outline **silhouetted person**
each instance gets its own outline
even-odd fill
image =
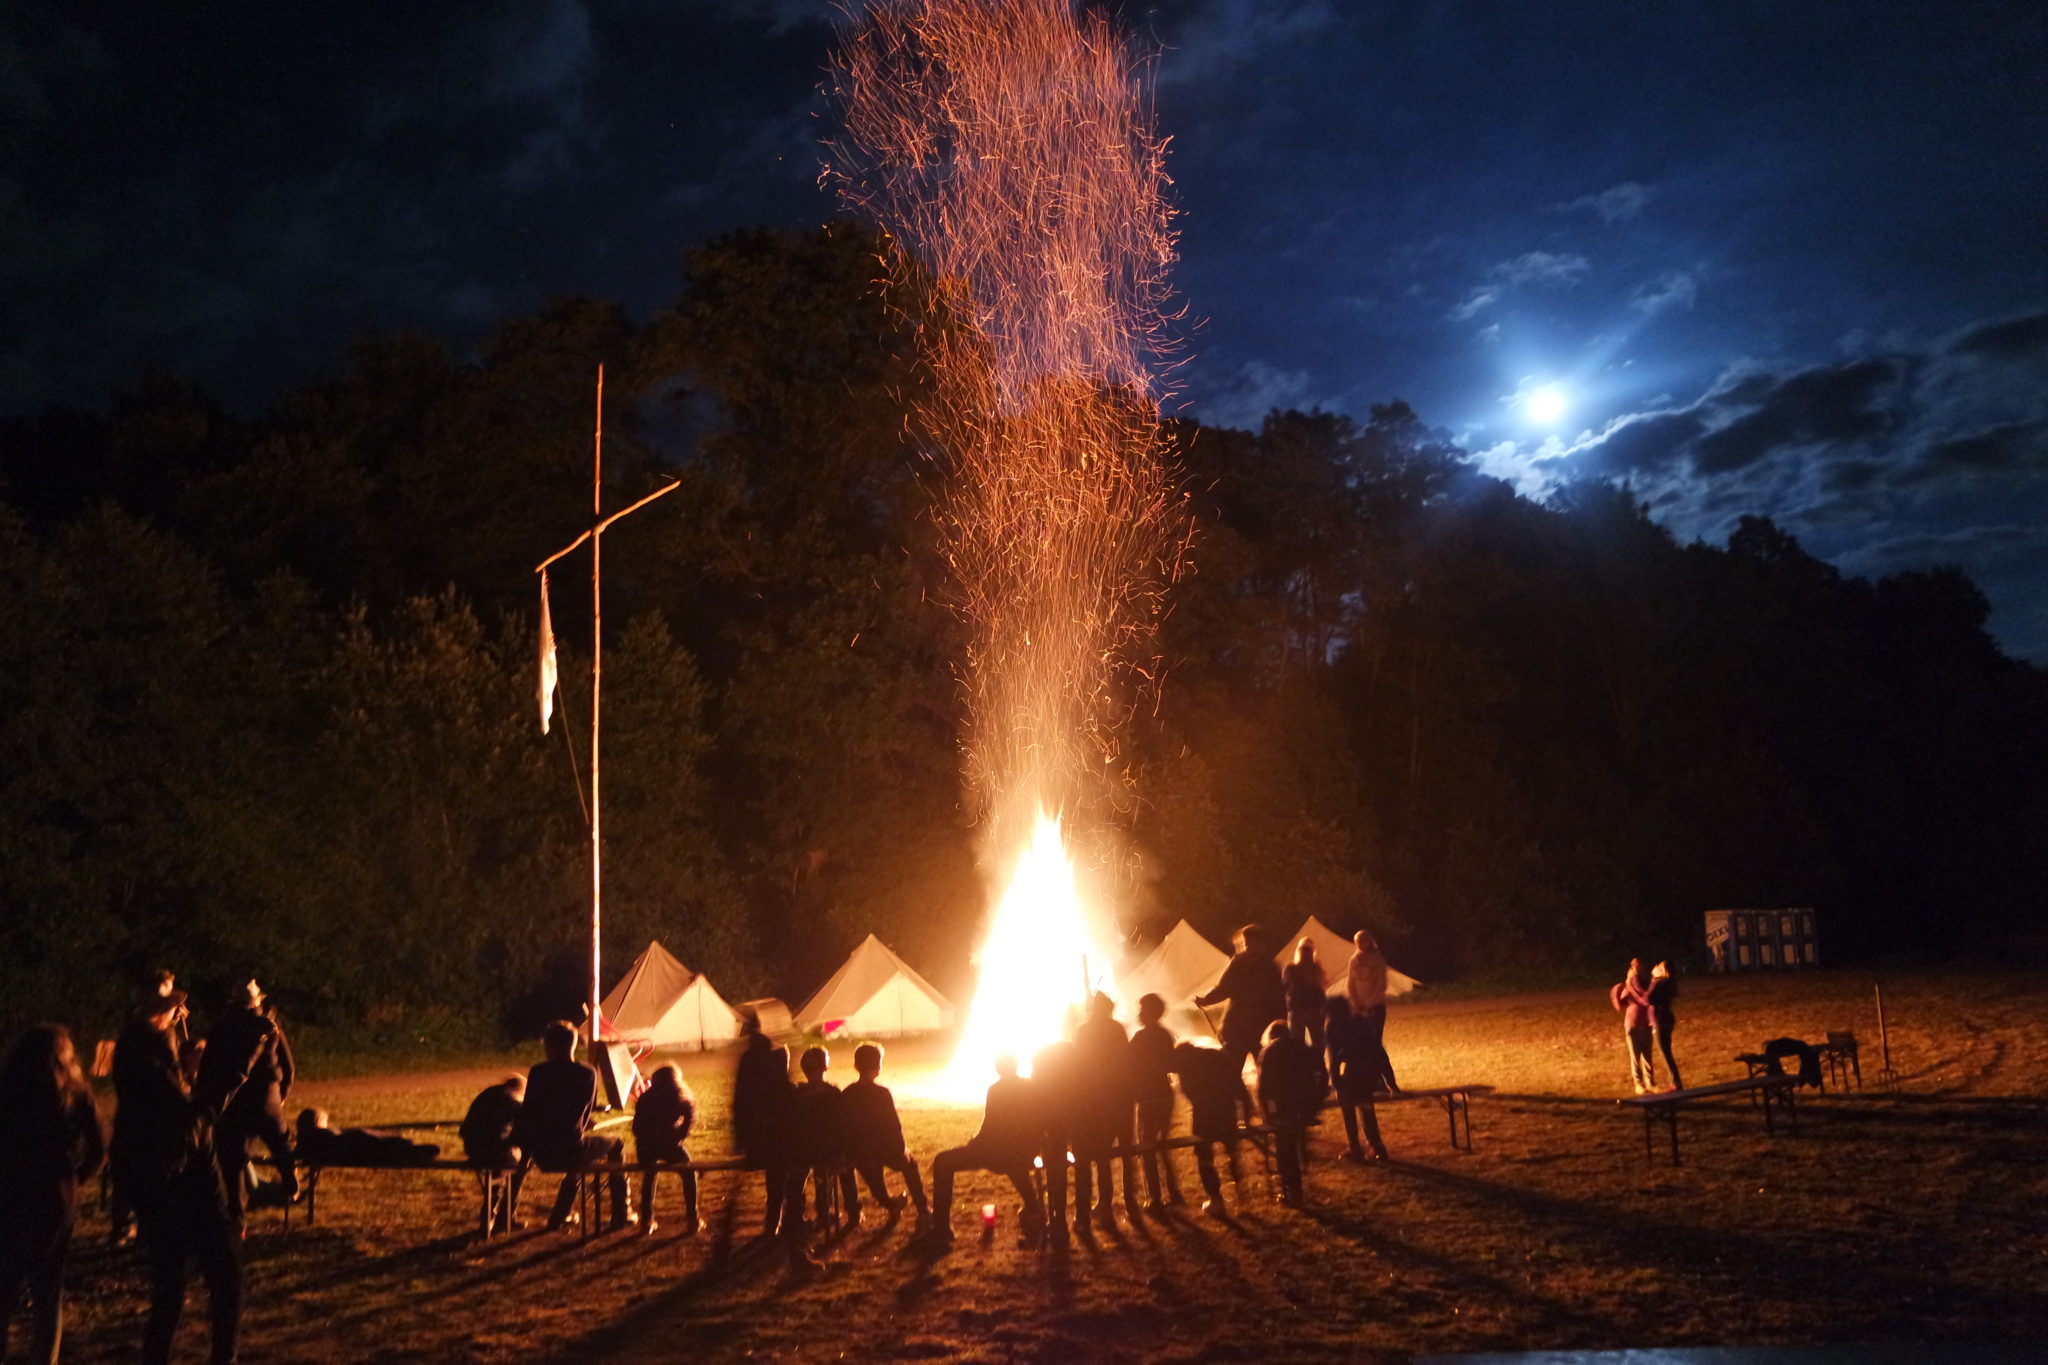
[[[192,1091],[197,1102],[220,1116],[215,1141],[232,1226],[241,1227],[251,1140],[260,1141],[269,1154],[288,1198],[297,1195],[291,1140],[285,1125],[283,1104],[294,1079],[293,1059],[282,1029],[265,1007],[265,998],[257,981],[251,977],[236,985],[220,1021],[210,1030]]]
[[[215,1116],[194,1101],[172,1035],[184,1021],[186,994],[175,989],[146,997],[117,1041],[113,1072],[117,1104],[110,1155],[113,1178],[137,1216],[140,1239],[149,1264],[152,1297],[141,1356],[146,1365],[167,1363],[184,1302],[188,1267],[195,1262],[208,1288],[213,1365],[235,1361],[242,1293],[241,1246],[228,1221],[226,1198],[211,1136]]]
[[[1133,1130],[1134,1099],[1130,1081],[1127,1031],[1114,1017],[1114,1002],[1105,994],[1097,991],[1089,1000],[1087,1016],[1074,1032],[1076,1107],[1077,1208],[1088,1207],[1093,1215],[1113,1229],[1115,1188],[1112,1149],[1119,1140],[1129,1144]],[[1134,1172],[1129,1154],[1124,1155],[1124,1193],[1128,1211],[1135,1217],[1140,1208],[1131,1181]]]
[[[1354,937],[1354,954],[1347,965],[1345,996],[1350,1012],[1361,1023],[1373,1055],[1367,1064],[1378,1073],[1375,1088],[1383,1089],[1391,1095],[1400,1093],[1384,1040],[1390,969],[1375,936],[1360,930]]]
[[[1627,1050],[1632,1084],[1636,1095],[1655,1090],[1654,1063],[1651,1050],[1653,1033],[1648,988],[1643,978],[1639,959],[1631,958],[1626,978],[1610,989],[1610,1003],[1623,1016],[1625,1046]]]
[[[1314,942],[1305,936],[1297,943],[1294,959],[1282,971],[1288,1025],[1319,1060],[1324,1049],[1323,1033],[1328,979],[1322,963],[1318,960]]]
[[[526,1088],[525,1078],[514,1074],[480,1092],[471,1103],[459,1128],[466,1159],[476,1166],[510,1170],[509,1179],[492,1185],[494,1203],[486,1213],[493,1232],[507,1232],[517,1225],[515,1213],[525,1174],[523,1155],[515,1138]]]
[[[764,1173],[765,1196],[764,1235],[773,1236],[790,1224],[790,1232],[800,1231],[801,1207],[790,1207],[791,1088],[787,1051],[776,1045],[761,1031],[758,1019],[749,1014],[743,1022],[744,1045],[736,1065],[732,1106],[732,1127],[735,1146],[750,1166]]]
[[[658,1162],[680,1167],[685,1199],[684,1236],[698,1232],[698,1181],[685,1146],[696,1119],[695,1098],[674,1064],[656,1067],[636,1104],[632,1122],[636,1160],[642,1164],[641,1221],[643,1235],[652,1236],[658,1228],[653,1213]]]
[[[1057,1242],[1069,1236],[1067,1207],[1070,1184],[1076,1192],[1072,1226],[1085,1234],[1092,1230],[1089,1202],[1082,1183],[1092,1178],[1077,1157],[1084,1099],[1073,1042],[1059,1041],[1046,1046],[1033,1056],[1029,1092],[1038,1133],[1037,1156],[1042,1164],[1045,1182],[1044,1231]]]
[[[1171,1077],[1174,1065],[1174,1036],[1162,1023],[1166,1007],[1162,996],[1147,993],[1138,1002],[1140,1026],[1128,1040],[1128,1066],[1137,1112],[1136,1137],[1140,1144],[1157,1144],[1171,1137],[1175,1093]],[[1157,1211],[1161,1204],[1182,1204],[1170,1151],[1145,1151],[1142,1160],[1148,1198],[1147,1211]]]
[[[1304,1177],[1307,1161],[1306,1131],[1314,1122],[1322,1088],[1314,1055],[1303,1041],[1286,1023],[1277,1021],[1268,1028],[1259,1060],[1259,1101],[1269,1131],[1279,1172],[1280,1201],[1299,1208],[1304,1199]]]
[[[32,1346],[34,1359],[57,1362],[62,1343],[64,1275],[81,1183],[98,1173],[105,1156],[104,1135],[92,1092],[82,1073],[69,1032],[59,1025],[38,1025],[19,1038],[0,1067],[0,1230],[0,1330],[0,1359],[13,1358],[7,1349],[13,1314],[25,1286],[33,1303]]]
[[[1044,1227],[1044,1213],[1032,1179],[1032,1160],[1040,1144],[1042,1131],[1031,1088],[1037,1084],[1019,1078],[1015,1057],[1003,1056],[996,1059],[997,1080],[988,1088],[983,1121],[975,1137],[962,1146],[939,1152],[933,1161],[932,1220],[926,1236],[944,1244],[953,1240],[950,1216],[954,1177],[962,1170],[985,1170],[1005,1176],[1016,1191],[1023,1205],[1023,1241],[1034,1241]]]
[[[823,1047],[810,1047],[798,1058],[803,1081],[796,1086],[792,1097],[792,1133],[796,1146],[794,1197],[798,1214],[802,1213],[804,1180],[808,1177],[813,1184],[815,1221],[822,1227],[833,1221],[831,1194],[836,1187],[840,1208],[850,1215],[858,1209],[853,1172],[844,1151],[840,1087],[824,1079],[830,1064],[829,1053]]]
[[[1666,963],[1660,961],[1652,970],[1647,993],[1654,1038],[1666,1064],[1673,1089],[1682,1089],[1682,1081],[1672,1048],[1672,1035],[1675,1029],[1675,1000],[1677,984]]]
[[[1239,1070],[1238,1103],[1248,1118],[1251,1112],[1250,1097],[1244,1090],[1240,1073],[1245,1059],[1259,1051],[1266,1028],[1276,1020],[1284,1020],[1286,1013],[1285,993],[1278,965],[1273,961],[1264,930],[1258,925],[1245,925],[1233,937],[1235,953],[1213,989],[1193,1002],[1200,1008],[1227,1001],[1229,1005],[1219,1034],[1223,1050]]]
[[[418,1142],[399,1133],[364,1127],[334,1128],[325,1109],[306,1108],[297,1116],[296,1125],[299,1154],[305,1166],[405,1167],[429,1164],[438,1158],[440,1149],[436,1144]]]
[[[530,1069],[515,1138],[528,1159],[545,1172],[563,1174],[547,1226],[558,1230],[573,1221],[582,1166],[597,1162],[623,1162],[623,1140],[589,1132],[599,1085],[595,1069],[574,1060],[578,1032],[570,1022],[559,1020],[545,1026],[542,1036],[546,1059]],[[638,1217],[629,1206],[629,1183],[623,1171],[613,1171],[605,1178],[611,1210],[611,1229],[618,1230],[638,1223]]]
[[[1384,1081],[1379,1061],[1385,1056],[1365,1022],[1353,1015],[1347,998],[1339,996],[1330,998],[1326,1007],[1326,1038],[1328,1070],[1345,1126],[1347,1148],[1341,1159],[1356,1162],[1368,1160],[1368,1150],[1360,1145],[1361,1123],[1369,1149],[1369,1160],[1384,1160],[1387,1156],[1372,1097]]]
[[[1206,1198],[1202,1210],[1216,1219],[1228,1218],[1211,1144],[1222,1144],[1233,1183],[1239,1182],[1237,1107],[1243,1090],[1239,1064],[1225,1051],[1183,1042],[1174,1047],[1175,1070],[1180,1080],[1180,1090],[1190,1103],[1195,1159]]]
[[[920,1230],[928,1227],[932,1216],[916,1161],[906,1151],[901,1125],[891,1092],[876,1081],[883,1063],[883,1050],[878,1044],[864,1043],[853,1054],[857,1080],[842,1092],[840,1106],[845,1154],[875,1200],[893,1215],[900,1211],[904,1197],[889,1195],[885,1172],[893,1169],[902,1175],[909,1198],[918,1213]]]

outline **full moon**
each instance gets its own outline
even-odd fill
[[[1544,425],[1552,425],[1563,418],[1568,408],[1567,396],[1561,387],[1553,384],[1539,387],[1529,392],[1525,399],[1525,409],[1531,421]]]

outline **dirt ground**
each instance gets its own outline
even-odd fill
[[[553,1180],[536,1176],[523,1203],[529,1229],[485,1244],[474,1237],[475,1189],[460,1173],[336,1171],[322,1187],[317,1224],[285,1229],[274,1211],[251,1220],[245,1361],[626,1362],[677,1360],[1386,1360],[1465,1351],[1805,1343],[1999,1343],[2048,1337],[2048,974],[1897,972],[1882,976],[1897,1089],[1884,1090],[1871,975],[1823,969],[1770,977],[1688,979],[1679,1003],[1678,1060],[1694,1086],[1743,1075],[1733,1056],[1771,1037],[1853,1029],[1863,1042],[1863,1088],[1801,1097],[1796,1129],[1771,1136],[1746,1100],[1696,1106],[1682,1119],[1683,1165],[1645,1150],[1642,1121],[1615,1104],[1628,1082],[1617,1019],[1598,992],[1397,1005],[1387,1037],[1404,1085],[1491,1084],[1472,1106],[1475,1151],[1453,1150],[1442,1110],[1412,1102],[1381,1111],[1395,1161],[1366,1169],[1340,1165],[1334,1116],[1315,1135],[1307,1210],[1275,1205],[1259,1158],[1248,1153],[1227,1224],[1177,1210],[1056,1251],[1018,1249],[1009,1196],[970,1176],[958,1195],[961,1242],[942,1255],[911,1247],[909,1222],[870,1225],[817,1246],[823,1269],[800,1268],[753,1236],[762,1211],[758,1176],[707,1175],[705,1230],[678,1236],[680,1187],[661,1189],[658,1235],[580,1237],[537,1230]],[[145,1299],[137,1253],[107,1248],[103,1215],[88,1214],[74,1254],[67,1361],[129,1360],[138,1345]],[[501,1066],[305,1085],[293,1101],[322,1105],[344,1124],[452,1119]],[[705,1112],[696,1154],[723,1154],[729,1059],[680,1058]],[[905,1104],[910,1144],[925,1157],[971,1133],[977,1110]],[[893,1045],[885,1080],[908,1092],[942,1049]],[[205,1301],[195,1283],[181,1340],[184,1358],[200,1359]],[[984,1242],[970,1226],[983,1199],[1002,1201],[998,1235]],[[840,1046],[832,1078],[850,1080],[850,1046]]]

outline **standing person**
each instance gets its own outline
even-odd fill
[[[106,1155],[100,1117],[68,1031],[57,1025],[38,1025],[19,1038],[0,1068],[0,1227],[7,1230],[0,1238],[0,1359],[7,1359],[13,1312],[26,1285],[33,1303],[33,1358],[53,1363],[60,1358],[63,1322],[63,1279],[81,1184],[98,1172]]]
[[[117,1042],[113,1072],[117,1108],[109,1152],[114,1182],[137,1215],[139,1234],[149,1265],[152,1299],[141,1352],[144,1365],[166,1365],[184,1305],[187,1267],[195,1261],[208,1289],[213,1365],[231,1365],[236,1356],[243,1283],[239,1241],[231,1230],[221,1175],[212,1144],[213,1115],[194,1101],[172,1036],[185,1019],[185,992],[175,989],[146,996]]]
[[[683,1235],[694,1235],[699,1229],[697,1176],[684,1145],[694,1127],[696,1109],[694,1097],[674,1064],[657,1067],[637,1100],[632,1122],[636,1159],[642,1164],[641,1223],[643,1235],[652,1236],[658,1228],[652,1210],[659,1162],[680,1166],[685,1199]]]
[[[1162,1023],[1166,1007],[1161,995],[1147,993],[1138,1002],[1139,1027],[1128,1041],[1129,1070],[1136,1103],[1138,1143],[1150,1147],[1166,1141],[1171,1135],[1175,1094],[1171,1077],[1174,1065],[1175,1037]],[[1183,1203],[1169,1150],[1146,1150],[1142,1159],[1148,1198],[1146,1212],[1158,1212],[1162,1204],[1177,1205]],[[1129,1192],[1129,1171],[1125,1183]]]
[[[232,1227],[241,1232],[250,1142],[257,1139],[269,1153],[288,1198],[296,1198],[298,1189],[283,1105],[294,1080],[294,1065],[287,1040],[273,1013],[265,1009],[265,997],[257,980],[248,978],[233,988],[224,1016],[210,1032],[193,1089],[195,1100],[219,1115],[216,1145]]]
[[[853,1172],[844,1155],[840,1087],[825,1079],[831,1060],[823,1047],[810,1047],[799,1056],[799,1068],[804,1080],[795,1087],[791,1101],[793,1151],[792,1194],[797,1218],[802,1218],[806,1178],[813,1186],[815,1222],[822,1228],[833,1222],[831,1195],[836,1187],[840,1212],[849,1218],[857,1213],[857,1192]]]
[[[1219,1035],[1223,1050],[1240,1074],[1237,1086],[1239,1105],[1249,1119],[1251,1112],[1250,1098],[1243,1088],[1241,1073],[1244,1061],[1258,1051],[1266,1029],[1274,1020],[1284,1020],[1286,1013],[1285,990],[1278,967],[1269,951],[1266,933],[1259,925],[1245,925],[1233,935],[1234,955],[1213,989],[1193,1002],[1200,1008],[1227,1001],[1229,1006]]]
[[[841,1116],[847,1157],[873,1197],[892,1217],[899,1212],[905,1200],[888,1192],[885,1171],[893,1169],[901,1173],[911,1202],[917,1210],[919,1232],[929,1229],[932,1215],[916,1160],[906,1151],[901,1124],[891,1092],[876,1081],[883,1063],[883,1049],[875,1043],[863,1043],[853,1054],[857,1080],[841,1093]]]
[[[583,1166],[595,1162],[623,1162],[623,1140],[590,1132],[590,1122],[595,1109],[598,1081],[596,1070],[574,1059],[578,1038],[576,1027],[564,1019],[547,1024],[542,1034],[545,1059],[530,1069],[515,1136],[526,1157],[544,1171],[563,1174],[548,1222],[549,1230],[558,1230],[576,1220],[575,1205]],[[606,1182],[611,1211],[610,1230],[618,1231],[639,1223],[638,1216],[630,1207],[630,1186],[623,1170],[609,1172]]]
[[[763,1234],[770,1237],[801,1222],[801,1207],[790,1207],[789,1157],[792,1091],[787,1050],[774,1044],[762,1030],[758,1018],[749,1013],[743,1023],[744,1046],[737,1063],[732,1102],[732,1128],[735,1146],[750,1166],[764,1172],[766,1203]]]
[[[1023,1242],[1035,1243],[1044,1225],[1043,1210],[1030,1172],[1041,1134],[1032,1091],[1037,1082],[1020,1079],[1015,1057],[1004,1055],[995,1060],[997,1079],[988,1089],[982,1126],[968,1144],[939,1152],[933,1162],[932,1219],[925,1236],[938,1244],[948,1244],[954,1239],[949,1219],[955,1173],[965,1170],[988,1170],[1008,1178],[1023,1203]]]
[[[1381,1085],[1390,1096],[1400,1094],[1389,1055],[1384,1046],[1389,967],[1375,937],[1362,929],[1354,937],[1354,953],[1346,968],[1345,995],[1351,1014],[1360,1021],[1370,1050],[1368,1066],[1375,1071],[1375,1086]]]
[[[1179,1077],[1181,1091],[1191,1104],[1195,1159],[1206,1197],[1201,1211],[1220,1221],[1228,1218],[1211,1144],[1222,1144],[1233,1184],[1240,1183],[1236,1106],[1243,1089],[1238,1065],[1222,1050],[1181,1042],[1174,1048],[1175,1070]]]
[[[1089,1212],[1113,1230],[1115,1189],[1112,1150],[1119,1138],[1128,1143],[1133,1127],[1133,1107],[1128,1068],[1128,1035],[1123,1025],[1114,1018],[1114,1001],[1099,990],[1089,1000],[1087,1017],[1075,1030],[1074,1045],[1075,1078],[1078,1087],[1076,1120],[1077,1212],[1086,1205],[1091,1183],[1095,1197]],[[1135,1214],[1139,1205],[1132,1187],[1130,1157],[1125,1157],[1124,1193],[1128,1212]]]
[[[509,1178],[488,1184],[493,1202],[485,1213],[492,1233],[505,1233],[518,1226],[516,1209],[525,1174],[524,1158],[516,1139],[526,1086],[525,1077],[512,1075],[480,1092],[469,1107],[459,1129],[466,1159],[477,1167],[509,1172]]]
[[[1642,977],[1640,960],[1631,958],[1625,979],[1610,989],[1610,1003],[1623,1017],[1625,1042],[1634,1092],[1639,1095],[1655,1090],[1650,999],[1647,986]]]
[[[1304,1179],[1307,1162],[1306,1130],[1314,1121],[1321,1090],[1315,1058],[1301,1038],[1285,1022],[1277,1021],[1268,1028],[1259,1058],[1259,1099],[1264,1118],[1272,1138],[1281,1187],[1276,1199],[1292,1207],[1301,1207],[1305,1196]]]
[[[1346,1133],[1347,1149],[1339,1159],[1354,1162],[1385,1160],[1387,1156],[1372,1097],[1383,1081],[1380,1064],[1386,1055],[1365,1023],[1353,1015],[1346,996],[1330,997],[1326,1007],[1327,1073],[1335,1089]],[[1361,1122],[1370,1152],[1359,1145]]]
[[[1090,1168],[1078,1158],[1075,1149],[1085,1145],[1080,1138],[1083,1096],[1076,1073],[1075,1045],[1063,1039],[1043,1047],[1033,1058],[1028,1091],[1038,1144],[1036,1152],[1045,1175],[1044,1231],[1058,1244],[1068,1237],[1067,1201],[1071,1168],[1074,1203],[1073,1227],[1085,1236],[1092,1231],[1089,1201]]]
[[[1652,970],[1647,995],[1654,1036],[1667,1067],[1672,1089],[1682,1089],[1682,1082],[1671,1044],[1671,1038],[1676,1023],[1674,1005],[1678,985],[1665,962],[1659,962]]]
[[[1313,941],[1305,936],[1297,944],[1294,960],[1282,970],[1288,1026],[1307,1046],[1318,1071],[1323,1069],[1325,1004],[1329,982],[1323,966],[1318,959]]]

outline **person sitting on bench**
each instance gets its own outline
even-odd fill
[[[839,1087],[824,1078],[831,1062],[827,1049],[811,1046],[800,1055],[798,1066],[804,1080],[795,1086],[791,1099],[791,1136],[795,1158],[791,1177],[795,1216],[802,1218],[804,1181],[811,1180],[814,1190],[814,1221],[822,1229],[834,1219],[830,1195],[836,1185],[840,1215],[850,1219],[857,1215],[857,1191],[851,1166],[847,1164],[842,1131],[841,1092]]]
[[[889,1194],[885,1171],[894,1170],[901,1174],[910,1200],[917,1210],[920,1232],[930,1225],[931,1211],[916,1161],[907,1153],[900,1120],[891,1092],[876,1081],[883,1063],[883,1049],[875,1043],[863,1043],[853,1053],[857,1079],[841,1093],[840,1105],[845,1153],[873,1198],[893,1216],[901,1210],[905,1198]]]
[[[430,1163],[438,1157],[440,1148],[435,1145],[416,1142],[398,1134],[365,1128],[336,1129],[330,1126],[328,1112],[315,1108],[302,1109],[296,1121],[298,1160],[306,1166],[414,1166]]]
[[[694,1125],[696,1110],[694,1096],[683,1082],[679,1068],[670,1063],[654,1070],[637,1102],[632,1122],[637,1160],[643,1165],[640,1213],[643,1235],[652,1236],[657,1229],[653,1208],[658,1162],[680,1166],[685,1198],[683,1235],[694,1235],[699,1229],[697,1177],[684,1146]]]
[[[510,1169],[509,1181],[492,1186],[493,1203],[488,1213],[492,1233],[508,1232],[518,1224],[514,1214],[525,1172],[521,1151],[513,1137],[522,1108],[526,1085],[524,1077],[512,1075],[480,1092],[470,1104],[459,1130],[467,1160],[480,1168]]]
[[[589,1132],[599,1077],[592,1068],[574,1060],[578,1032],[570,1022],[558,1020],[546,1026],[542,1034],[546,1059],[529,1071],[526,1096],[514,1134],[526,1157],[544,1171],[564,1173],[547,1226],[556,1231],[573,1221],[581,1167],[594,1162],[623,1162],[623,1140]],[[635,1225],[639,1217],[629,1208],[629,1185],[623,1170],[615,1170],[607,1176],[612,1231]]]
[[[954,1240],[949,1218],[955,1173],[965,1170],[987,1170],[1007,1177],[1023,1203],[1023,1239],[1035,1242],[1043,1227],[1041,1204],[1032,1177],[1032,1159],[1039,1145],[1040,1129],[1029,1082],[1019,1078],[1016,1057],[1004,1054],[994,1061],[998,1079],[988,1088],[983,1122],[975,1137],[963,1146],[942,1151],[934,1158],[932,1219],[926,1237],[943,1245]]]

